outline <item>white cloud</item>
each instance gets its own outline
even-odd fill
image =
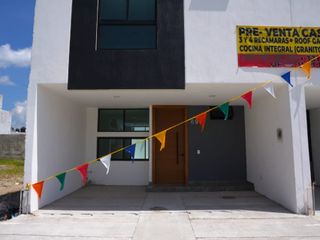
[[[0,47],[0,68],[5,68],[11,66],[22,67],[26,67],[30,66],[31,58],[31,48],[27,48],[15,50],[11,49],[11,48],[10,44],[6,44],[1,46]]]
[[[27,102],[26,100],[22,102],[17,102],[15,103],[15,107],[11,110],[12,118],[12,127],[17,128],[25,127],[26,125],[26,116],[27,106]]]
[[[14,86],[15,84],[10,78],[9,76],[0,76],[0,85],[9,86]]]

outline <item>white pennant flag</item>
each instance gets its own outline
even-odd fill
[[[111,155],[108,155],[100,159],[101,163],[107,168],[106,176],[109,172],[109,171],[111,163]]]
[[[269,94],[273,96],[273,98],[277,98],[276,97],[274,89],[274,86],[272,82],[269,83],[264,86],[264,88]]]

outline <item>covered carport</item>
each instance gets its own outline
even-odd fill
[[[134,90],[102,91],[98,95],[91,91],[68,91],[65,85],[61,84],[38,85],[37,95],[36,112],[37,129],[33,130],[36,136],[33,151],[33,162],[27,166],[27,177],[34,181],[41,179],[73,167],[96,157],[96,138],[99,134],[91,117],[96,115],[89,109],[104,107],[148,107],[155,104],[201,106],[208,106],[217,105],[252,88],[258,84],[189,84],[184,91],[165,90],[145,91]],[[252,183],[259,197],[251,197],[252,201],[266,197],[295,213],[309,213],[312,206],[309,159],[305,157],[308,152],[304,141],[308,136],[306,127],[306,113],[304,97],[304,92],[296,92],[298,88],[291,89],[285,84],[278,83],[276,87],[277,100],[262,89],[254,93],[253,110],[249,109],[242,100],[234,101],[233,105],[245,105],[244,115],[245,149],[245,180]],[[103,209],[105,198],[99,199],[100,195],[95,195],[94,188],[82,189],[77,192],[71,193],[81,187],[80,174],[74,171],[67,174],[66,189],[61,192],[57,181],[49,181],[44,188],[42,198],[39,202],[35,192],[31,191],[31,211],[44,207],[53,202],[69,194],[58,206],[64,210],[77,206],[81,209],[89,203],[99,209],[100,201]],[[95,184],[99,184],[99,179],[108,185],[136,185],[145,186],[152,181],[152,158],[149,162],[124,165],[114,163],[110,175],[106,176],[104,168],[98,163],[92,164],[89,168],[88,176]],[[241,208],[236,203],[232,203],[231,199],[243,199],[240,192],[232,193],[223,197],[224,191],[219,198],[223,203],[211,201],[212,193],[202,193],[211,204],[209,208],[220,208],[224,203],[230,202],[229,208]],[[184,193],[172,193],[166,201],[170,204],[172,196],[178,196],[184,204]],[[144,193],[141,198],[156,196],[156,193]],[[73,199],[77,194],[81,195],[87,202]],[[102,192],[107,196],[112,196],[107,186]],[[155,204],[151,207],[170,209],[162,204]],[[264,212],[269,208],[262,205],[258,208]],[[200,203],[195,203],[202,209],[208,208]],[[178,209],[186,209],[186,205],[181,205]],[[119,179],[122,180],[117,184],[111,184]],[[231,132],[225,139],[233,137]],[[28,167],[32,167],[31,175]],[[71,205],[61,206],[69,202]],[[246,200],[249,204],[256,205]],[[139,207],[144,203],[138,203]]]

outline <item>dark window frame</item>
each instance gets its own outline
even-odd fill
[[[157,10],[158,8],[158,0],[154,0],[155,2],[155,20],[128,20],[129,14],[129,1],[131,0],[126,0],[127,2],[127,9],[126,13],[127,17],[127,20],[100,20],[100,4],[101,0],[98,0],[97,5],[98,3],[97,10],[97,15],[96,46],[96,50],[99,51],[124,51],[129,50],[127,51],[134,50],[150,50],[150,51],[159,49],[158,48],[158,20],[157,22],[158,16]],[[115,25],[126,26],[124,25],[139,26],[155,26],[155,47],[153,48],[106,48],[100,47],[99,42],[100,30],[100,26],[117,26]]]
[[[150,124],[148,124],[149,130],[147,131],[125,131],[126,115],[126,111],[129,110],[143,110],[148,111],[149,114],[148,119],[150,123],[150,110],[147,108],[99,108],[98,111],[98,117],[97,122],[98,120],[97,128],[97,132],[101,133],[105,132],[109,132],[116,133],[114,132],[129,133],[148,133],[150,130]],[[122,116],[123,122],[123,131],[100,131],[100,124],[101,124],[99,120],[100,120],[100,112],[104,110],[117,110],[122,111],[123,118]]]
[[[97,137],[97,141],[96,156],[98,158],[103,156],[99,156],[99,140],[102,139],[122,139],[122,146],[125,147],[127,147],[124,144],[125,139],[137,139],[141,140],[146,138],[143,137]],[[146,156],[147,150],[148,147],[149,158],[143,159],[112,159],[112,155],[111,157],[111,161],[118,161],[122,162],[131,161],[135,161],[144,162],[149,161],[150,155],[150,149],[149,144],[146,144],[145,153]],[[125,149],[122,151],[126,151]]]

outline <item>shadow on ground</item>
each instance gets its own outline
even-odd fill
[[[318,186],[316,187],[315,188],[315,192],[314,190],[315,198],[315,207],[316,215],[320,216],[320,187]]]
[[[0,196],[0,221],[5,220],[12,219],[10,218],[15,217],[19,215],[20,197],[20,191],[16,191],[18,192],[8,193]]]

